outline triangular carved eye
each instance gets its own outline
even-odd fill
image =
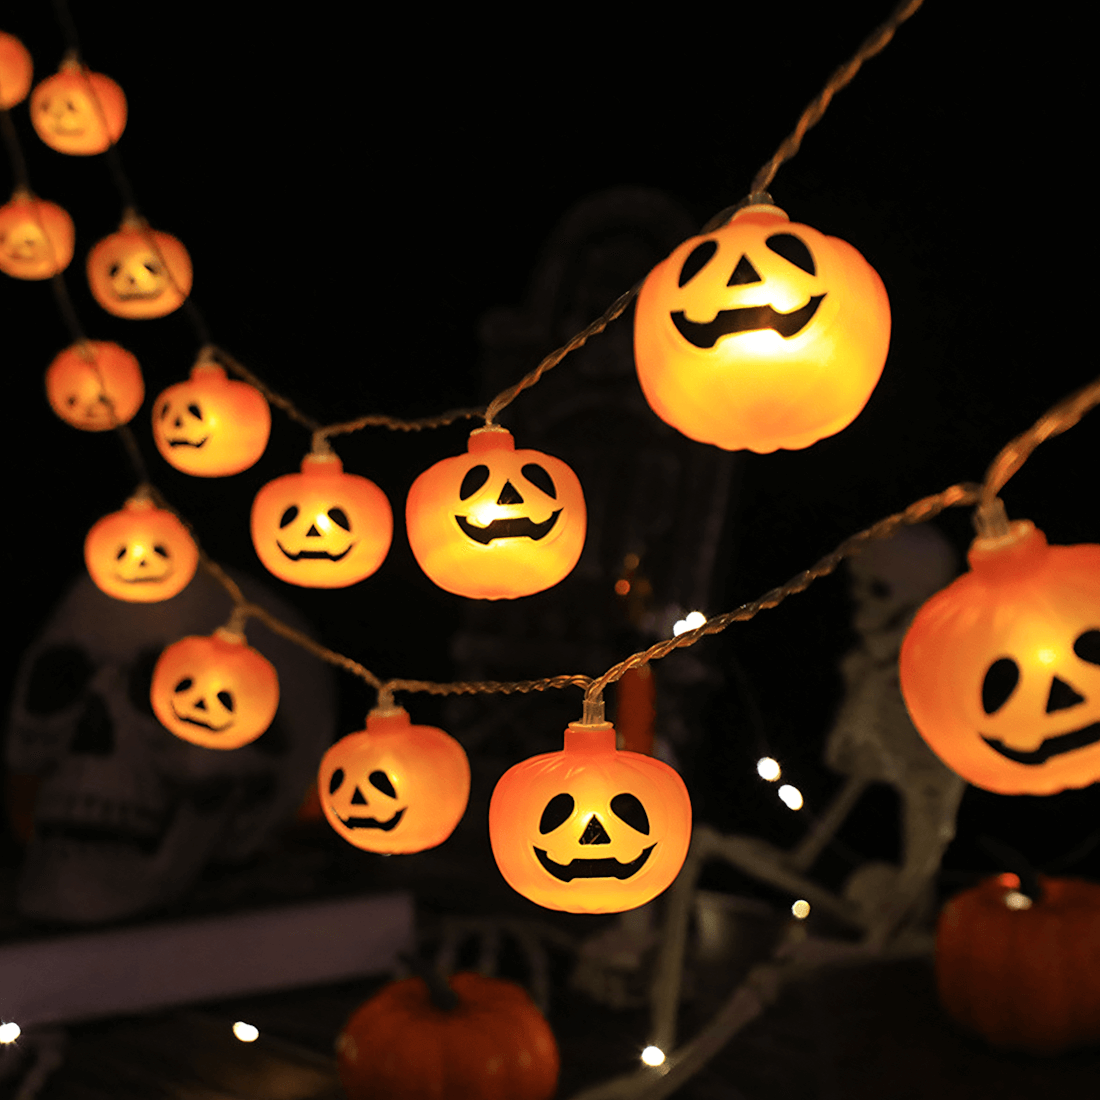
[[[575,803],[573,797],[566,793],[561,793],[551,798],[544,810],[539,823],[539,830],[541,834],[546,834],[560,827],[572,815]]]
[[[521,471],[524,477],[545,494],[553,499],[556,499],[556,488],[550,474],[541,465],[534,463],[528,463],[523,466]]]
[[[769,249],[807,273],[811,275],[816,275],[816,266],[808,246],[800,239],[792,234],[786,233],[772,235],[766,239],[766,244]]]
[[[679,287],[683,287],[702,270],[715,254],[718,248],[717,242],[713,240],[708,240],[701,243],[689,254],[682,267],[678,282]]]
[[[350,522],[345,511],[338,507],[332,507],[327,513],[330,519],[340,527],[346,531],[350,531]]]
[[[650,825],[648,816],[641,802],[635,795],[628,793],[622,793],[613,797],[610,803],[612,811],[629,826],[639,832],[648,835],[650,831]]]
[[[726,286],[744,285],[762,282],[761,277],[746,256],[742,255],[728,281]]]
[[[292,522],[299,515],[299,510],[297,506],[291,504],[283,513],[280,519],[279,524],[280,528],[284,528]]]
[[[489,478],[490,472],[488,466],[479,464],[467,471],[460,486],[459,495],[461,500],[466,500],[481,488]]]
[[[384,771],[376,770],[371,772],[368,778],[371,785],[381,792],[392,798],[397,798],[397,793],[388,775]]]

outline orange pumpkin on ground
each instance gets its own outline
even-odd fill
[[[92,295],[101,307],[115,316],[134,319],[145,319],[165,316],[181,306],[191,291],[193,276],[191,261],[187,250],[178,239],[167,233],[150,229],[143,219],[129,212],[124,217],[120,229],[98,242],[88,254],[86,269]]]
[[[104,152],[121,137],[127,118],[127,102],[121,87],[109,77],[93,72],[75,60],[65,59],[56,74],[41,81],[31,95],[30,109],[31,121],[40,138],[53,149],[71,155],[91,155]]]
[[[63,208],[53,203],[33,197],[29,192],[17,190],[10,201],[0,208],[0,270],[13,277],[28,280],[48,279],[66,269],[72,260],[75,243],[75,230],[71,217]]]
[[[22,101],[29,92],[33,75],[33,63],[30,53],[19,39],[13,35],[0,31],[0,109],[9,109]]]
[[[56,415],[75,428],[88,431],[106,431],[129,422],[140,408],[144,398],[144,383],[138,360],[130,352],[113,342],[101,341],[88,341],[73,345],[58,354],[47,369],[45,379],[47,398]]]

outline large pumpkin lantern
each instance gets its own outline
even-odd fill
[[[251,532],[255,551],[266,568],[282,580],[305,587],[336,588],[358,583],[375,572],[386,556],[392,539],[393,520],[389,503],[383,491],[365,477],[344,473],[342,463],[335,454],[310,454],[303,458],[300,473],[284,475],[264,485],[254,499],[251,514]]]
[[[89,253],[86,268],[91,293],[101,307],[115,316],[136,319],[161,317],[179,308],[190,294],[193,278],[191,260],[186,249],[178,239],[167,233],[150,229],[143,219],[129,212],[124,218],[119,230],[98,242]]]
[[[106,594],[125,601],[149,603],[168,599],[183,590],[194,576],[198,561],[197,547],[181,521],[169,511],[159,508],[147,497],[136,496],[126,502],[121,510],[103,517],[93,525],[85,539],[84,552],[87,569],[93,581]]]
[[[119,139],[125,127],[127,116],[126,98],[120,86],[108,76],[90,71],[74,59],[65,59],[56,74],[41,81],[31,95],[30,110],[31,120],[40,138],[53,149],[70,155],[91,155],[104,152]]]
[[[253,741],[268,729],[278,709],[279,689],[277,673],[271,663],[255,649],[247,645],[242,635],[220,627],[212,636],[188,636],[164,649],[153,671],[149,698],[155,715],[169,731],[186,741],[212,749],[236,749]]]
[[[564,750],[521,761],[502,776],[492,795],[489,814],[490,841],[495,859],[504,878],[516,891],[545,908],[575,912],[599,913],[625,911],[646,903],[666,889],[677,876],[687,853],[691,832],[691,802],[680,776],[665,763],[640,753],[616,750],[615,728],[607,722],[596,724],[571,723],[565,732]]]
[[[153,436],[160,453],[174,467],[193,476],[212,477],[236,474],[252,466],[264,452],[270,435],[271,419],[269,405],[261,392],[247,383],[229,379],[224,368],[214,362],[202,361],[193,366],[189,380],[169,387],[157,398],[153,408]]]
[[[75,230],[71,217],[63,208],[53,203],[33,197],[29,192],[17,190],[10,201],[0,208],[0,270],[13,277],[29,280],[48,279],[66,269],[72,259],[75,243]]]
[[[325,753],[318,772],[318,789],[322,808],[331,826],[348,842],[364,850],[388,854],[417,852],[437,846],[448,838],[465,812],[470,788],[470,770],[466,753],[456,740],[436,727],[412,725],[405,709],[391,706],[373,710],[368,716],[366,730],[345,736]]]
[[[55,414],[71,426],[88,431],[105,431],[130,422],[144,400],[144,385],[139,363],[134,355],[117,344],[105,341],[87,341],[73,345],[58,354],[46,370],[45,383],[48,400]]]
[[[29,92],[33,75],[33,63],[30,53],[18,38],[0,30],[0,109],[9,109],[22,101]]]
[[[581,555],[586,531],[586,513],[582,489],[574,472],[561,460],[534,450],[516,450],[511,432],[493,425],[473,431],[469,439],[468,453],[442,460],[420,475],[409,490],[406,511],[408,538],[415,557],[427,576],[441,588],[468,598],[497,599],[529,595],[551,587],[568,575]]]
[[[391,983],[357,1009],[346,1024],[337,1041],[338,1069],[348,1100],[548,1100],[556,1091],[560,1055],[550,1027],[523,988],[511,982],[474,973],[460,973],[447,980],[433,978],[431,986],[420,976]]]
[[[639,381],[649,403],[658,416],[690,438],[729,449],[748,449],[758,452],[803,448],[844,428],[859,414],[879,379],[887,354],[890,332],[889,302],[879,275],[850,244],[791,221],[780,208],[762,203],[742,207],[722,229],[684,242],[649,274],[638,297],[635,320],[635,357]]]
[[[900,649],[900,684],[914,726],[945,763],[971,784],[1004,794],[1045,794],[1088,785],[1100,779],[1100,545],[1052,546],[1029,521],[1017,521],[1004,536],[976,538],[969,551],[970,571],[922,605]]]
[[[1018,876],[1003,873],[953,897],[945,906],[938,921],[935,962],[938,993],[943,1008],[961,1026],[980,1035],[995,1046],[1041,1054],[1056,1054],[1076,1047],[1100,1043],[1100,885],[1083,880],[1039,878],[1039,896],[1032,898],[1020,892]]]

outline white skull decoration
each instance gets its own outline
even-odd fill
[[[34,810],[34,827],[18,887],[17,908],[31,918],[72,923],[108,921],[159,908],[184,895],[209,862],[238,862],[254,854],[277,826],[292,817],[331,738],[335,719],[332,677],[324,664],[253,620],[247,625],[248,640],[276,666],[281,687],[279,711],[269,730],[252,744],[227,753],[191,745],[170,734],[153,716],[148,698],[152,667],[164,646],[188,634],[208,633],[225,621],[232,606],[226,593],[201,571],[182,593],[158,604],[123,603],[104,595],[85,576],[73,587],[21,663],[9,725],[7,753],[11,773],[41,777]],[[297,614],[254,583],[238,579],[247,595],[297,627],[301,625]]]

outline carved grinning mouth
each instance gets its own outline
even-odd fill
[[[143,574],[133,577],[127,577],[123,576],[116,571],[114,575],[117,580],[125,584],[144,584],[148,583],[153,584],[161,583],[171,575],[173,570],[170,568],[165,571],[155,575]]]
[[[701,349],[711,349],[722,336],[738,333],[771,329],[785,339],[789,339],[801,331],[814,316],[825,294],[811,297],[806,305],[788,313],[780,313],[769,305],[751,306],[719,311],[711,322],[703,323],[695,322],[688,319],[683,311],[677,311],[670,314],[672,322],[681,335],[692,345]]]
[[[168,444],[170,448],[181,447],[191,447],[197,449],[202,447],[210,437],[204,437],[196,443],[186,439],[171,439],[167,440]]]
[[[392,818],[382,822],[370,817],[350,817],[346,819],[340,818],[341,823],[348,829],[365,828],[379,829],[385,831],[392,831],[400,821],[406,809],[402,807]]]
[[[1030,766],[1041,765],[1053,757],[1082,748],[1100,741],[1100,720],[1076,730],[1060,735],[1045,739],[1036,750],[1030,751],[1017,750],[1007,746],[1001,740],[982,736],[983,741],[1001,755],[1018,763]]]
[[[327,551],[319,550],[303,550],[295,554],[288,551],[276,539],[276,544],[285,557],[292,561],[324,559],[334,562],[342,560],[357,543],[352,543],[343,551],[338,554],[333,554]]]
[[[495,539],[527,537],[536,541],[545,537],[555,525],[562,509],[557,509],[544,523],[535,523],[527,517],[505,518],[494,520],[484,527],[479,527],[469,523],[466,516],[454,516],[462,532],[472,540],[485,545]]]
[[[611,857],[586,859],[576,858],[563,865],[552,860],[545,851],[537,848],[533,849],[541,865],[554,877],[564,882],[569,882],[576,878],[613,878],[621,880],[628,879],[638,872],[648,859],[656,844],[643,850],[639,857],[627,863],[623,863]]]
[[[234,724],[232,720],[221,726],[216,726],[198,719],[180,714],[175,708],[174,701],[170,701],[170,708],[173,714],[179,721],[200,727],[212,732],[216,732],[220,733],[229,728]]]

